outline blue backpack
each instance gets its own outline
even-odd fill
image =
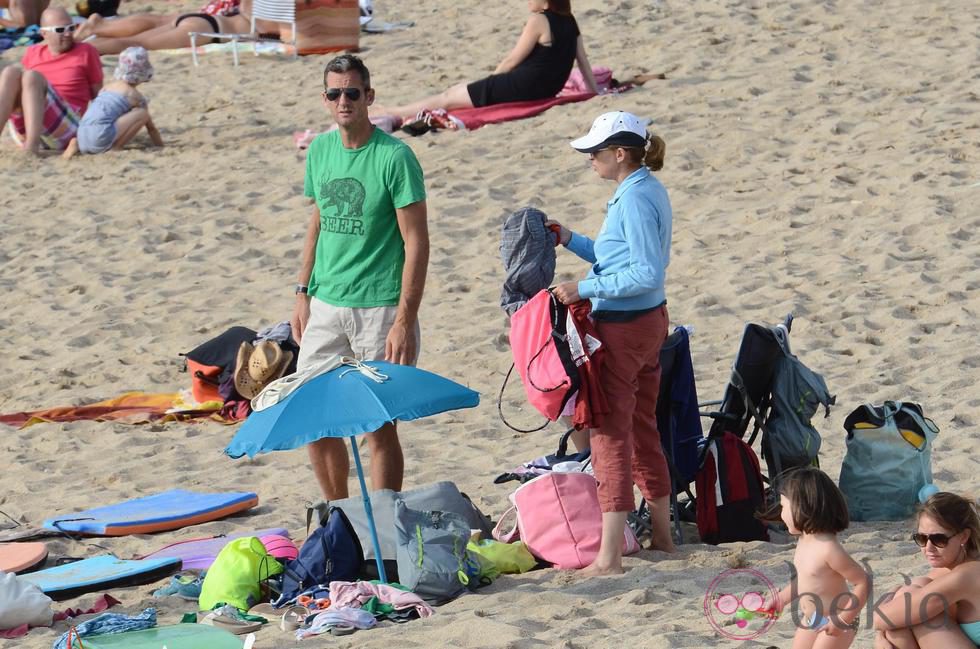
[[[274,605],[280,606],[307,590],[322,585],[326,591],[331,581],[355,581],[364,561],[363,550],[352,525],[342,509],[332,506],[326,519],[306,540],[300,548],[297,558],[287,563],[283,574],[281,595]]]

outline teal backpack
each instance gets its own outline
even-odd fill
[[[914,513],[918,500],[918,492],[925,485],[932,482],[931,465],[931,445],[939,431],[935,423],[925,417],[919,404],[907,402],[886,401],[880,406],[866,404],[853,411],[844,421],[847,451],[840,471],[839,486],[847,501],[850,517],[854,521],[893,521],[906,519]]]

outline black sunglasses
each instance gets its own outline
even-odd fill
[[[343,93],[349,101],[357,101],[360,99],[362,92],[360,88],[327,88],[323,94],[326,99],[332,102],[337,101]]]
[[[925,547],[929,541],[934,547],[941,548],[945,548],[948,544],[953,535],[952,536],[940,533],[929,534],[917,533],[913,533],[910,538],[920,547]]]

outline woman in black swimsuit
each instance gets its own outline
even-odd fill
[[[378,111],[410,119],[423,110],[470,108],[509,102],[542,99],[555,96],[562,88],[576,61],[590,90],[599,94],[578,27],[570,9],[570,0],[527,0],[531,13],[516,45],[490,76],[475,82],[458,84],[441,93],[413,103],[383,109],[379,107]]]
[[[177,16],[172,22],[168,21],[164,24],[133,35],[116,38],[106,38],[99,36],[89,41],[101,54],[117,54],[131,46],[141,46],[149,50],[174,49],[191,47],[189,33],[248,33],[250,30],[251,0],[242,0],[240,13],[233,15],[211,15],[204,13],[189,13]],[[273,33],[279,34],[278,25],[268,23]],[[263,21],[258,21],[257,28],[264,33]],[[207,39],[199,39],[197,43],[206,44]]]

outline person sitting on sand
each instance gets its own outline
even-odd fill
[[[48,7],[50,0],[0,0],[0,9],[7,9],[10,15],[9,19],[0,18],[0,27],[21,28],[39,24],[41,15]]]
[[[146,99],[137,89],[138,85],[151,80],[154,72],[146,50],[141,47],[132,47],[125,50],[120,54],[113,81],[109,82],[90,105],[81,121],[76,138],[72,140],[64,154],[65,159],[79,152],[89,154],[102,153],[111,149],[120,150],[145,127],[154,145],[162,147],[164,143],[150,116]]]
[[[158,28],[172,26],[182,15],[181,13],[165,14],[139,13],[107,20],[101,15],[93,12],[78,28],[76,36],[80,41],[92,36],[103,38],[130,38]],[[237,15],[240,11],[241,0],[211,0],[196,13],[213,17]]]
[[[874,625],[876,632],[875,649],[974,649],[980,646],[980,520],[975,503],[968,499],[948,492],[940,492],[931,496],[918,508],[917,531],[911,536],[931,568],[929,573],[896,590],[890,601],[875,606]]]
[[[20,66],[11,65],[0,71],[0,125],[10,122],[11,133],[27,154],[36,155],[41,148],[63,150],[75,135],[80,117],[102,87],[103,73],[98,53],[88,44],[75,42],[73,38],[74,27],[67,12],[60,7],[46,9],[41,17],[41,31],[45,42],[27,47]]]
[[[527,0],[531,13],[515,47],[499,64],[492,75],[474,82],[457,84],[443,92],[412,103],[384,108],[378,107],[376,112],[389,114],[408,120],[419,117],[420,111],[427,110],[481,107],[495,104],[551,98],[558,94],[568,78],[573,66],[577,62],[591,92],[599,94],[577,23],[571,12],[570,0]]]
[[[176,49],[191,47],[190,32],[232,34],[249,33],[251,29],[250,13],[251,5],[250,0],[242,0],[239,13],[232,15],[212,15],[205,13],[189,13],[178,16],[172,21],[128,37],[120,37],[114,38],[97,36],[89,41],[101,54],[118,54],[128,47],[141,46],[148,50]],[[281,37],[279,24],[258,21],[256,27],[260,34],[272,34],[277,38]],[[197,41],[201,44],[207,44],[208,38]],[[105,21],[101,24],[106,24],[113,21]]]

